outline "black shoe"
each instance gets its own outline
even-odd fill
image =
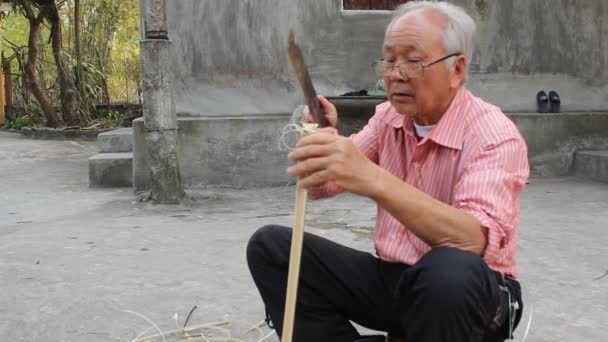
[[[544,91],[540,91],[537,95],[538,112],[541,113],[548,113],[548,107],[549,99],[546,92]]]
[[[550,91],[549,95],[549,99],[551,103],[551,109],[552,113],[560,113],[561,101],[559,95],[556,91]]]

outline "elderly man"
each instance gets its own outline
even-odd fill
[[[312,198],[328,197],[346,191],[372,198],[378,205],[374,242],[377,256],[348,248],[311,234],[305,235],[294,336],[298,342],[345,341],[364,341],[351,322],[409,341],[501,341],[510,337],[520,317],[522,308],[520,287],[516,279],[516,252],[520,194],[529,176],[526,145],[514,124],[496,107],[476,97],[463,85],[474,48],[475,22],[460,8],[444,2],[419,1],[407,3],[397,9],[386,33],[379,70],[386,84],[389,102],[379,105],[364,130],[348,138],[339,136],[333,128],[303,138],[288,158],[297,162],[287,173],[299,178],[299,186],[310,189]],[[268,226],[256,231],[247,248],[249,267],[266,307],[269,319],[280,333],[283,318],[291,232],[287,227]],[[334,106],[320,98],[326,116],[335,128],[338,116]]]

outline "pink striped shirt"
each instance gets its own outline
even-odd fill
[[[361,132],[350,136],[354,143],[369,159],[402,180],[436,199],[472,214],[481,224],[487,237],[487,245],[482,257],[492,269],[513,276],[517,274],[516,258],[517,232],[520,210],[520,194],[529,176],[529,169],[526,144],[513,122],[498,108],[476,97],[466,88],[462,87],[440,120],[425,138],[419,141],[411,118],[397,113],[389,102],[378,105],[375,114]],[[376,251],[380,259],[414,265],[431,247],[411,233],[407,228],[382,208],[378,206],[374,241]],[[331,182],[310,192],[311,199],[334,196],[343,190]]]

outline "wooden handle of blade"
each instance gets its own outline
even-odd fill
[[[304,221],[308,192],[307,190],[298,188],[296,195],[296,203],[294,225],[292,235],[287,287],[282,336],[281,339],[282,342],[291,342],[293,334],[299,277],[304,233]]]

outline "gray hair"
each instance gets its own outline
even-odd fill
[[[448,54],[455,53],[461,53],[465,55],[468,64],[471,60],[474,52],[475,45],[476,23],[468,13],[462,8],[444,1],[410,1],[396,8],[386,31],[386,36],[390,32],[397,21],[406,14],[418,10],[430,10],[438,12],[446,16],[447,24],[444,35],[444,48]],[[447,62],[452,63],[453,59]]]

